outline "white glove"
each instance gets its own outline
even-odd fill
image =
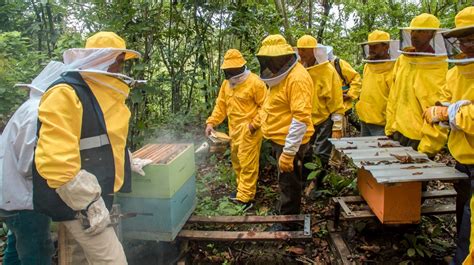
[[[343,127],[343,121],[344,115],[336,113],[332,113],[334,114],[331,114],[331,120],[333,121],[333,125],[332,130],[335,131],[342,131]]]
[[[82,224],[85,229],[85,233],[92,235],[99,234],[111,223],[110,218],[109,212],[105,205],[104,201],[102,197],[92,203],[86,210],[80,211],[79,218],[81,220]]]
[[[80,170],[76,176],[71,181],[56,189],[56,192],[65,203],[67,205],[73,210],[78,212],[78,216],[83,225],[86,228],[85,233],[97,234],[103,231],[110,222],[109,213],[101,196],[101,188],[95,176],[85,170]]]
[[[143,167],[144,167],[154,162],[153,161],[153,160],[148,159],[132,158],[131,166],[131,170],[136,173],[142,175],[140,176],[145,176],[145,172],[143,171]]]
[[[450,105],[449,104],[448,111],[449,123],[451,128],[454,129],[459,129],[456,124],[456,115],[461,107],[467,105],[471,104],[473,103],[469,100],[460,100],[456,102]]]

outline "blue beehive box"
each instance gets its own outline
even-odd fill
[[[138,214],[134,217],[122,219],[122,229],[123,237],[127,239],[155,240],[162,241],[173,241],[183,226],[194,210],[197,202],[195,184],[196,181],[193,175],[170,199],[125,197],[118,196],[117,201],[121,206],[121,210],[123,214],[132,213]]]
[[[132,178],[132,193],[117,194],[116,203],[120,204],[122,213],[126,217],[121,220],[122,228],[122,234],[125,239],[132,239],[166,241],[173,241],[196,207],[196,184],[193,145],[185,144],[154,144],[146,146],[134,153],[134,157],[146,159],[152,159],[154,163],[144,168],[146,173],[145,177],[134,174]]]

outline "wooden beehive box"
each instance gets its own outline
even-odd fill
[[[362,197],[364,198],[371,209],[381,222],[385,224],[406,224],[419,223],[421,216],[421,182],[417,181],[391,184],[379,184],[369,171],[363,169],[359,169],[357,182],[359,191]]]
[[[124,238],[147,240],[173,241],[195,208],[196,204],[196,188],[194,154],[193,144],[150,144],[137,151],[132,155],[144,159],[152,159],[154,163],[144,168],[146,175],[142,176],[136,174],[132,174],[132,193],[120,193],[116,196],[116,200],[121,206],[121,211],[126,218],[122,219],[122,229]]]
[[[190,178],[195,174],[195,170],[194,149],[193,144],[148,144],[134,153],[132,157],[154,160],[153,164],[149,165],[144,168],[145,176],[133,173],[132,178],[132,192],[120,195],[123,196],[149,198],[171,198],[186,182]]]

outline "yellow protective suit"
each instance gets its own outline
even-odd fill
[[[396,62],[383,62],[381,63],[366,63],[364,67],[362,86],[360,97],[360,99],[356,104],[356,109],[359,119],[365,123],[384,126],[386,122],[386,110],[387,102],[393,78],[393,68]]]
[[[451,130],[448,141],[448,145],[450,152],[456,160],[463,164],[471,165],[474,164],[474,106],[473,104],[461,107],[456,115],[456,126],[460,128],[459,130]],[[449,70],[447,76],[447,84],[446,89],[443,90],[442,96],[440,101],[454,103],[460,100],[469,100],[474,101],[474,63],[467,65],[458,65]]]
[[[51,188],[57,188],[65,184],[75,177],[81,168],[79,141],[81,135],[82,117],[82,104],[71,86],[64,84],[58,84],[47,91],[42,97],[39,108],[39,119],[42,124],[36,150],[35,161],[38,172],[44,177]],[[124,167],[125,149],[129,125],[130,112],[125,102],[129,92],[129,87],[123,82],[113,77],[99,74],[81,73],[82,76],[91,89],[99,104],[103,113],[111,146],[114,154],[115,174],[114,192],[116,192],[122,187],[124,180]],[[102,82],[113,84],[122,94],[88,79],[90,75]]]
[[[349,91],[348,89],[347,95],[350,96],[351,100],[345,100],[343,103],[345,112],[346,112],[352,108],[353,102],[354,101],[358,99],[361,92],[361,84],[362,82],[360,74],[356,71],[353,68],[348,62],[342,59],[339,59],[342,74],[350,86]],[[334,60],[331,61],[331,62],[333,66],[335,65]],[[342,77],[340,80],[342,84],[343,82]]]
[[[226,117],[228,118],[229,132],[231,139],[231,159],[233,167],[236,173],[237,189],[237,193],[236,198],[242,202],[247,202],[255,198],[259,169],[259,160],[262,137],[260,115],[261,107],[265,99],[267,88],[257,75],[250,73],[247,79],[242,83],[231,89],[228,80],[224,80],[221,86],[214,110],[205,123],[215,126],[223,122]],[[249,124],[258,129],[252,134],[250,133]]]
[[[314,131],[311,115],[312,111],[313,86],[311,78],[304,67],[298,62],[284,79],[280,83],[269,90],[267,97],[263,106],[262,117],[262,132],[264,137],[280,145],[284,146],[292,119],[294,119],[306,125],[307,129],[302,140],[301,144],[307,144]]]
[[[471,105],[462,106],[457,113],[455,118],[458,129],[452,129],[449,135],[448,142],[448,146],[451,154],[457,161],[463,164],[470,165],[474,165],[474,105],[470,104]],[[447,85],[445,90],[443,90],[441,101],[446,102],[454,103],[460,100],[474,100],[474,63],[466,65],[458,65],[449,70],[447,76]],[[474,232],[472,229],[472,224],[474,224],[474,216],[471,211],[471,233],[470,238],[469,253],[463,263],[465,265],[473,265],[474,249]],[[471,210],[474,208],[474,200],[471,196],[470,204]]]
[[[336,113],[344,115],[344,111],[341,88],[342,84],[336,71],[332,65],[328,61],[308,68],[307,70],[311,77],[314,84],[312,110],[312,121],[314,126],[319,125],[330,117],[331,114]]]
[[[431,155],[437,153],[444,145],[447,134],[447,129],[440,128],[439,125],[431,125],[423,122],[422,114],[425,109],[434,105],[440,99],[441,91],[446,84],[446,75],[448,66],[446,61],[446,57],[418,56],[413,56],[401,55],[395,63],[393,84],[391,88],[387,105],[387,115],[386,134],[390,135],[397,131],[409,139],[420,141],[418,151]]]

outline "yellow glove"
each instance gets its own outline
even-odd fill
[[[431,124],[434,123],[444,121],[448,121],[448,107],[446,106],[433,106],[426,109],[423,114],[423,118],[426,122]]]
[[[334,138],[338,139],[342,138],[342,130],[333,130],[332,133],[332,138]]]
[[[290,155],[286,153],[282,153],[279,158],[279,168],[281,172],[292,172],[294,169],[293,163],[294,159],[294,155]]]

